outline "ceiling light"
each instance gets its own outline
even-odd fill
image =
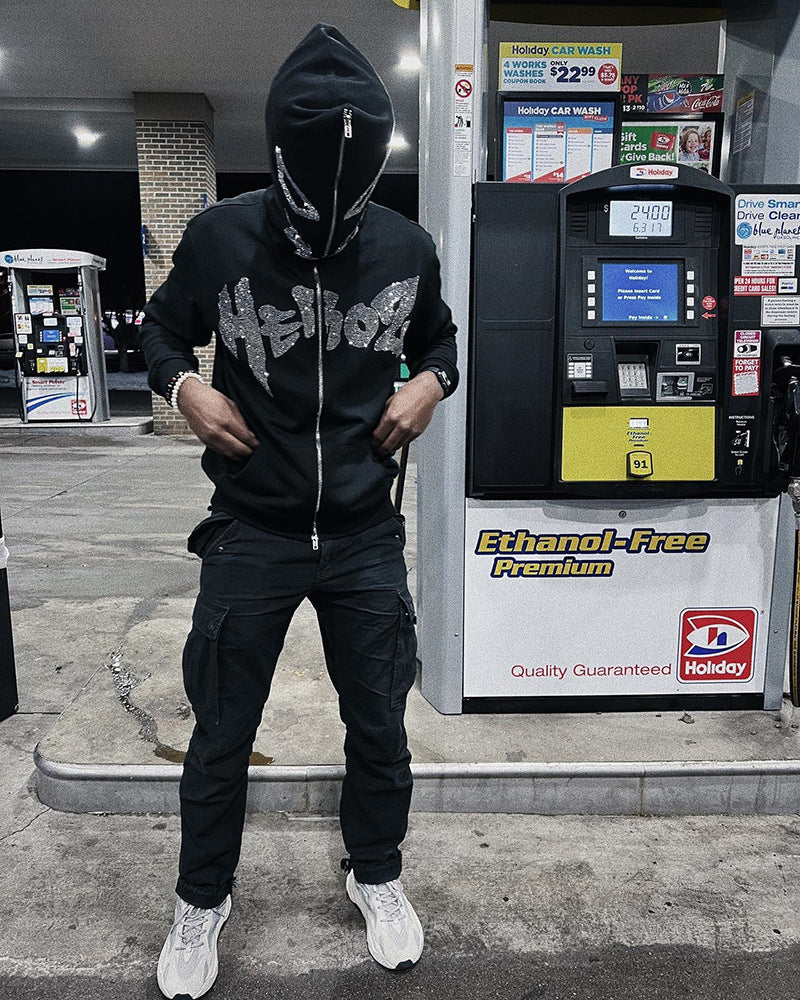
[[[419,56],[413,52],[407,52],[402,55],[397,67],[400,71],[407,72],[420,72],[422,65]]]
[[[88,148],[94,145],[101,137],[101,133],[94,132],[84,126],[75,126],[72,131],[79,145],[83,148]]]
[[[404,150],[409,148],[409,143],[405,137],[399,132],[394,132],[389,143],[389,148],[394,151]]]

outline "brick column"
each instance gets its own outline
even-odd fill
[[[216,183],[213,129],[213,109],[203,93],[134,93],[142,225],[146,226],[148,252],[144,260],[146,294],[148,298],[165,279],[171,267],[171,256],[190,218],[216,200]],[[153,395],[154,430],[156,434],[174,434],[189,433],[187,425],[178,411],[171,410],[162,398]],[[213,352],[213,341],[209,347],[196,349],[202,375],[210,380]]]

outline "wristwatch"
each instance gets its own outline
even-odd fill
[[[452,387],[452,383],[446,372],[440,368],[431,368],[426,370],[430,371],[437,379],[443,391],[445,398],[449,395]]]

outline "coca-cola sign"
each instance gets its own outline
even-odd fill
[[[723,105],[723,92],[720,90],[704,94],[693,94],[684,99],[682,110],[687,113],[710,112],[721,112]]]
[[[723,97],[723,77],[719,75],[691,75],[683,76],[667,75],[661,76],[649,75],[647,86],[647,113],[676,115],[703,112],[721,112]]]

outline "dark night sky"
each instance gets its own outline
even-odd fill
[[[0,250],[31,248],[52,248],[88,251],[107,258],[107,271],[101,274],[101,300],[105,311],[141,308],[144,303],[144,283],[141,251],[138,176],[135,172],[61,171],[21,171],[7,170],[0,173],[2,196],[2,220],[0,226]],[[417,219],[417,174],[383,175],[373,199],[412,218]],[[223,198],[265,186],[268,174],[218,174],[218,197]]]

